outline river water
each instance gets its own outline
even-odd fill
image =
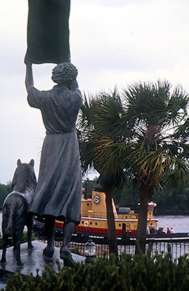
[[[174,231],[175,232],[179,233],[188,232],[189,234],[189,216],[159,216],[155,218],[159,219],[158,220],[158,227],[163,227],[165,231],[167,227],[171,228],[172,227]]]
[[[167,227],[169,228],[173,228],[174,232],[182,233],[184,232],[188,232],[189,234],[189,216],[156,216],[158,217],[154,217],[158,220],[158,227],[163,227],[166,232]],[[1,226],[2,214],[0,211],[0,233],[1,231]]]

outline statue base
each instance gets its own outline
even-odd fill
[[[28,250],[27,243],[25,243],[21,244],[21,258],[23,265],[21,267],[16,264],[16,261],[13,255],[13,247],[11,247],[7,248],[7,252],[6,259],[7,260],[6,264],[0,264],[0,268],[1,272],[3,271],[6,273],[13,273],[18,272],[22,274],[23,275],[28,275],[33,274],[31,275],[36,276],[37,274],[41,275],[47,265],[51,267],[56,272],[58,272],[60,267],[64,267],[63,260],[60,259],[60,249],[56,247],[55,248],[54,256],[53,256],[52,260],[48,260],[48,262],[43,256],[43,249],[45,248],[46,244],[43,242],[36,240],[32,242],[33,246],[33,250]],[[85,257],[78,255],[72,253],[73,260],[77,263],[80,263],[85,262]]]

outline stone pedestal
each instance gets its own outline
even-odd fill
[[[0,270],[5,271],[3,272],[13,273],[18,272],[22,274],[23,275],[27,275],[32,274],[36,276],[38,271],[39,276],[41,274],[47,265],[51,266],[53,270],[57,272],[58,271],[60,266],[64,267],[63,266],[63,262],[60,258],[59,252],[60,250],[59,248],[55,247],[55,252],[52,260],[50,261],[45,260],[43,256],[43,249],[45,248],[46,244],[37,240],[32,242],[34,247],[32,251],[28,250],[27,245],[27,243],[23,243],[21,246],[21,258],[23,265],[22,267],[17,266],[16,262],[13,255],[13,247],[8,248],[7,251],[7,263],[4,265],[0,264]],[[85,257],[80,256],[75,254],[72,254],[74,261],[80,263],[85,261]]]

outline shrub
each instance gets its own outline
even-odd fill
[[[152,258],[145,256],[122,256],[121,258],[111,257],[109,260],[100,258],[92,263],[86,264],[77,264],[72,268],[67,267],[60,269],[58,273],[56,273],[49,267],[43,272],[42,276],[37,275],[35,278],[31,275],[23,278],[20,274],[16,274],[8,281],[6,289],[8,291],[31,291],[44,291],[61,291],[59,290],[68,291],[99,291],[104,290],[144,291],[148,290],[157,291],[180,291],[189,290],[189,258],[187,257],[180,258],[177,262],[173,262],[169,256],[156,256]]]

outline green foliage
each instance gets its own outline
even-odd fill
[[[155,215],[189,215],[189,179],[186,185],[178,183],[178,180],[172,180],[162,188],[157,188],[154,192],[153,201],[157,203],[157,207],[155,209]],[[126,206],[136,210],[137,205],[139,202],[139,195],[137,187],[132,181],[128,181],[124,188],[116,190],[114,198],[116,202],[119,206]]]
[[[84,197],[87,199],[87,198],[91,198],[92,196],[92,190],[93,192],[95,188],[97,183],[97,179],[92,180],[86,179],[82,184]]]
[[[120,258],[110,257],[110,259],[97,259],[94,263],[86,264],[77,264],[72,268],[61,268],[57,274],[48,267],[42,275],[34,277],[31,275],[26,277],[16,274],[8,281],[6,289],[8,291],[34,291],[32,290],[41,291],[57,291],[61,290],[66,291],[99,291],[103,290],[138,291],[146,291],[150,290],[157,291],[184,291],[189,289],[189,261],[188,257],[181,257],[178,262],[173,262],[168,255],[164,257],[160,256],[151,257],[145,256],[123,256]]]
[[[170,83],[166,82],[146,83],[138,83],[130,87],[121,94],[116,89],[111,93],[101,93],[88,101],[86,97],[82,108],[82,112],[78,126],[80,140],[81,158],[84,171],[91,165],[102,175],[108,176],[115,187],[115,181],[119,181],[116,186],[120,184],[120,177],[129,173],[137,179],[138,187],[142,190],[147,189],[148,195],[153,194],[154,188],[160,185],[161,181],[164,177],[183,183],[188,179],[189,173],[189,166],[188,162],[189,152],[189,146],[184,135],[188,126],[188,121],[187,106],[189,99],[187,95],[181,88],[177,87],[172,90]]]
[[[0,209],[2,209],[3,204],[4,200],[8,194],[9,193],[11,192],[11,186],[10,184],[4,185],[6,184],[0,184]]]
[[[130,177],[137,184],[140,201],[140,209],[139,213],[137,237],[143,241],[146,234],[147,216],[147,205],[148,201],[152,200],[152,195],[157,188],[171,180],[181,184],[187,182],[189,178],[189,145],[186,138],[188,127],[188,118],[187,107],[189,100],[189,96],[179,87],[172,89],[168,82],[159,82],[153,83],[137,83],[125,90],[120,94],[116,89],[111,93],[101,93],[97,96],[89,101],[85,98],[79,124],[81,158],[84,171],[91,165],[100,173],[100,180],[101,184],[106,184],[107,188],[112,188],[119,187],[126,176]],[[145,250],[145,244],[141,245],[140,252]]]
[[[154,200],[157,204],[157,209],[156,207],[155,213],[158,215],[189,215],[189,185],[188,187],[180,186],[176,185],[174,189],[174,187],[168,187],[165,189],[157,191],[154,194]]]

